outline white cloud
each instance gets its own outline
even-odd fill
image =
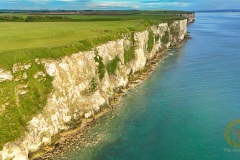
[[[182,2],[168,2],[163,2],[160,0],[109,0],[0,0],[0,5],[1,7],[1,2],[5,3],[9,3],[7,8],[11,8],[8,6],[12,6],[9,4],[17,4],[25,6],[45,8],[54,9],[57,7],[63,9],[70,9],[68,8],[75,9],[172,9],[176,8],[178,9],[185,8],[189,8],[188,6],[194,7],[194,2],[183,2],[186,0],[182,0]],[[51,2],[56,2],[54,3]]]
[[[41,3],[52,2],[61,2],[59,1],[64,2],[74,2],[77,0],[25,0],[25,2],[33,2],[37,4],[37,3]]]
[[[139,9],[141,7],[138,5],[134,6],[131,8],[135,9]]]
[[[42,1],[36,0],[25,0],[25,2],[31,2],[38,3],[42,3],[51,2],[53,0],[40,0]]]
[[[120,2],[112,1],[98,2],[94,1],[96,2],[89,2],[85,5],[90,9],[98,9],[117,8],[123,8],[140,9],[157,8],[175,7],[186,7],[190,5],[191,5],[191,3],[183,2],[157,2],[151,1],[148,3],[141,3],[140,1],[124,2],[118,1]]]
[[[87,4],[88,7],[92,8],[101,7],[99,8],[106,7],[130,7],[128,6],[132,3],[128,2],[91,2]]]
[[[56,1],[67,2],[75,2],[75,0],[58,0]]]
[[[181,2],[159,2],[155,3],[146,3],[143,5],[148,6],[154,6],[157,7],[155,6],[166,7],[170,6],[173,7],[185,7],[191,5],[191,3]]]

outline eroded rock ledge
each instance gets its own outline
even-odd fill
[[[126,37],[118,40],[109,42],[101,45],[88,52],[81,52],[64,57],[58,60],[47,59],[43,60],[36,59],[36,63],[45,65],[45,72],[34,73],[34,78],[38,78],[43,81],[46,74],[50,75],[53,79],[52,84],[53,88],[52,92],[48,95],[47,103],[42,112],[35,116],[28,124],[23,137],[16,141],[5,144],[2,151],[0,151],[0,159],[4,160],[7,159],[22,160],[29,159],[29,154],[38,151],[41,146],[48,145],[52,143],[60,132],[72,129],[78,126],[87,119],[95,118],[96,115],[111,107],[110,103],[113,99],[116,92],[128,86],[129,81],[129,77],[140,71],[144,70],[148,61],[150,61],[168,48],[183,40],[187,33],[187,20],[178,20],[171,23],[162,23],[151,27],[142,32],[132,32],[132,35]],[[0,70],[0,77],[1,81],[8,81],[17,80],[17,78],[12,76],[11,71],[6,71]],[[31,66],[31,63],[16,67],[15,65],[16,70],[24,70]],[[27,91],[27,87],[23,89]]]

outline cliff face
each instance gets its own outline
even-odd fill
[[[153,59],[157,54],[184,39],[187,32],[187,20],[178,20],[170,24],[164,23],[154,26],[142,32],[132,32],[132,35],[126,36],[125,38],[103,44],[88,52],[81,52],[68,56],[62,58],[58,60],[42,60],[36,59],[37,64],[43,64],[45,67],[45,71],[36,73],[33,75],[41,81],[48,73],[53,79],[52,83],[53,87],[52,92],[48,95],[47,103],[42,112],[35,116],[28,124],[24,136],[17,141],[8,143],[5,145],[0,153],[0,159],[4,160],[7,159],[24,160],[28,158],[29,153],[35,152],[43,145],[50,144],[53,136],[58,134],[62,131],[71,129],[81,124],[86,119],[92,118],[97,114],[110,107],[110,102],[113,97],[116,90],[127,87],[129,76],[139,71],[143,70],[148,60]],[[0,81],[10,81],[14,79],[10,71],[6,71],[0,70]],[[27,69],[27,66],[22,65],[23,69]]]
[[[177,14],[183,17],[187,18],[189,24],[190,23],[195,21],[195,13],[189,13],[191,14],[187,13],[189,14]]]

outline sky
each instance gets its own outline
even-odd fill
[[[240,9],[240,0],[0,0],[0,9],[45,9],[54,10],[58,9],[71,10],[105,10],[109,9],[120,10],[132,9],[145,10],[157,10],[161,9],[176,10],[191,10],[195,11],[195,10],[230,9]]]

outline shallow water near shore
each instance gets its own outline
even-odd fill
[[[179,159],[190,160],[203,160],[221,159],[228,160],[239,159],[240,152],[227,152],[225,148],[234,149],[225,141],[224,132],[228,123],[236,119],[240,119],[240,32],[239,28],[240,24],[240,13],[197,13],[195,23],[189,25],[188,29],[192,39],[185,43],[182,48],[169,50],[168,53],[169,57],[162,62],[160,64],[149,79],[137,87],[129,91],[127,95],[123,97],[117,108],[95,121],[82,137],[84,143],[80,142],[76,142],[77,148],[70,148],[71,152],[65,153],[57,159],[80,160],[171,160]]]

